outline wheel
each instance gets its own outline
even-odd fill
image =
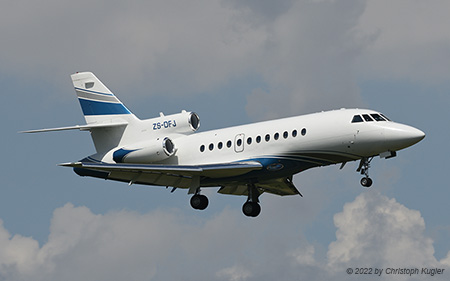
[[[243,205],[242,209],[243,213],[247,216],[251,217],[255,217],[259,215],[261,210],[261,209],[260,205],[256,202],[247,202]]]
[[[371,178],[365,177],[363,178],[362,178],[360,182],[362,186],[366,187],[368,188],[369,186],[370,188],[373,182]]]
[[[203,210],[207,207],[209,202],[208,198],[204,195],[197,194],[191,197],[190,203],[193,208],[199,210]]]

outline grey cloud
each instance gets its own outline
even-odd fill
[[[257,30],[249,29],[246,23],[233,21],[234,10],[225,7],[218,1],[198,1],[194,2],[172,1],[88,1],[49,1],[42,3],[32,1],[16,2],[0,11],[0,35],[2,39],[1,67],[0,72],[8,73],[52,81],[55,75],[62,73],[70,74],[76,71],[90,70],[109,80],[118,80],[123,88],[127,87],[142,92],[143,84],[148,92],[177,95],[208,91],[233,79],[247,74],[255,59],[253,54],[264,39],[265,34]]]
[[[450,50],[450,37],[447,31],[450,22],[447,12],[450,8],[450,2],[437,0],[425,1],[407,1],[369,0],[367,8],[361,18],[357,28],[361,33],[377,35],[375,39],[357,65],[362,79],[400,80],[409,80],[427,85],[444,83],[448,81],[448,74],[450,70],[450,60],[448,54]]]
[[[266,119],[276,115],[281,116],[292,115],[319,110],[351,106],[358,106],[362,104],[356,81],[354,63],[367,44],[367,40],[353,32],[360,16],[364,10],[364,1],[297,1],[289,11],[281,16],[269,29],[270,34],[266,43],[264,58],[259,64],[267,85],[266,89],[254,91],[248,98],[247,111],[249,115],[255,119]]]
[[[292,7],[294,0],[283,0],[279,1],[263,0],[245,0],[241,1],[237,0],[223,0],[222,4],[227,7],[229,6],[238,12],[238,16],[240,20],[244,20],[250,22],[254,24],[266,24],[271,22],[277,19],[281,15],[285,13]]]
[[[175,96],[209,92],[213,94],[222,86],[251,77],[261,77],[260,83],[248,95],[247,111],[252,120],[341,107],[365,106],[359,92],[358,81],[361,77],[410,78],[420,81],[447,81],[449,38],[446,34],[448,4],[444,1],[430,1],[426,3],[403,1],[387,4],[383,1],[306,1],[302,0],[270,1],[242,1],[226,0],[185,2],[181,1],[81,1],[17,1],[0,10],[0,35],[2,39],[2,52],[0,56],[0,73],[12,74],[26,80],[39,79],[54,84],[62,83],[59,75],[88,70],[95,72],[107,81],[118,81],[118,89],[147,95],[151,93]]]

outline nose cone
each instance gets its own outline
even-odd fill
[[[425,138],[425,133],[422,131],[418,129],[412,127],[408,127],[410,128],[406,134],[405,138],[406,138],[410,141],[411,145],[418,143],[420,141]]]
[[[413,127],[401,124],[391,123],[389,127],[385,129],[385,139],[387,144],[389,145],[390,149],[394,151],[406,148],[415,144],[422,140],[425,136],[425,133],[422,131]]]

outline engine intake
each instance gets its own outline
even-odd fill
[[[143,142],[138,144],[124,147],[113,152],[113,160],[117,163],[127,163],[146,164],[161,161],[167,159],[172,156],[176,153],[176,148],[173,142],[170,138],[166,137],[161,141],[160,137],[153,141]]]

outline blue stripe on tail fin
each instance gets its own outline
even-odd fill
[[[79,98],[79,101],[84,115],[108,115],[127,114],[131,114],[131,112],[122,104],[106,102],[104,102],[89,100]]]
[[[104,119],[105,115],[117,115],[132,114],[114,94],[91,72],[82,72],[71,75],[75,90],[78,98],[84,115],[90,117],[91,121],[93,116],[98,116]]]

